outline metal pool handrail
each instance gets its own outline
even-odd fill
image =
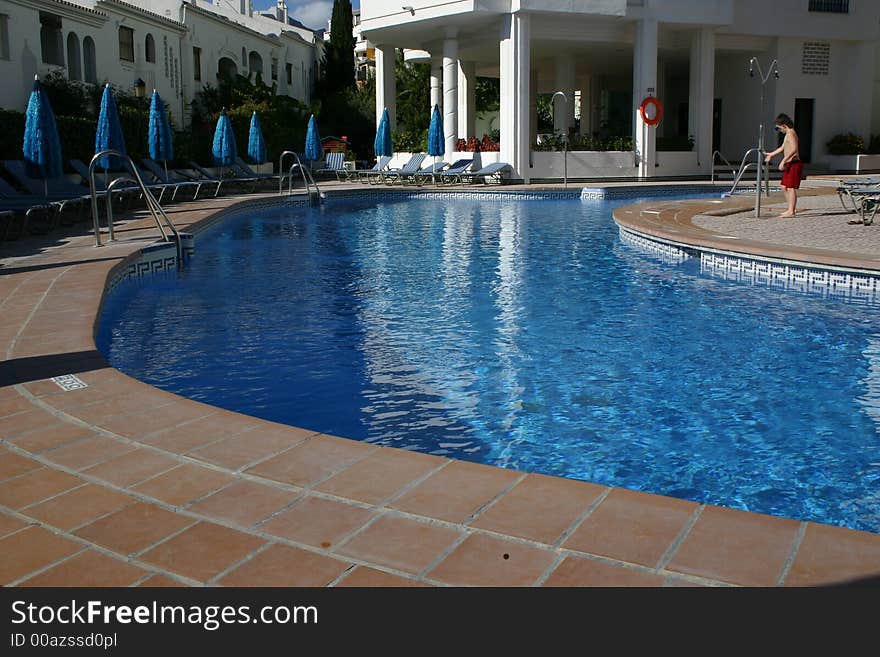
[[[126,180],[136,183],[144,198],[148,208],[162,236],[163,241],[170,241],[162,225],[163,221],[173,234],[176,240],[178,263],[182,263],[182,246],[179,233],[173,223],[144,183],[137,168],[129,156],[119,151],[110,149],[100,152],[94,155],[89,164],[89,180],[93,222],[95,233],[96,247],[102,247],[100,235],[100,224],[98,212],[97,193],[95,181],[95,169],[98,161],[105,156],[115,156],[122,160],[132,177]],[[108,186],[108,219],[110,223],[108,230],[111,240],[113,240],[112,216],[111,201],[109,194],[114,185],[115,181]]]
[[[314,186],[314,192],[320,201],[321,195],[320,189],[311,174],[302,164],[297,153],[293,151],[287,150],[280,155],[279,162],[279,195],[283,194],[283,180],[284,176],[282,175],[284,158],[288,155],[292,155],[295,161],[290,168],[287,176],[288,180],[288,195],[292,194],[292,182],[294,169],[298,167],[301,173],[307,194],[312,195],[311,186]]]

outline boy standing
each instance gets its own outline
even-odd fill
[[[797,135],[794,129],[794,125],[790,117],[783,113],[776,118],[775,125],[776,131],[784,134],[783,144],[777,149],[766,154],[765,162],[769,163],[773,157],[782,153],[784,156],[778,168],[783,172],[781,184],[785,192],[788,208],[779,218],[792,218],[796,216],[797,191],[803,178],[803,163],[799,157],[799,144]]]

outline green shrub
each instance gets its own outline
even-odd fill
[[[419,130],[401,130],[392,132],[392,141],[395,152],[427,152],[427,130],[423,131]]]
[[[627,136],[617,136],[603,139],[586,135],[574,135],[569,138],[568,151],[596,151],[600,152],[613,151],[631,151],[633,147],[632,138]],[[562,136],[555,135],[544,139],[542,143],[532,147],[536,151],[564,151],[565,145]]]
[[[863,138],[848,132],[847,134],[840,134],[836,135],[826,144],[829,154],[834,155],[857,155],[865,152],[865,144]]]
[[[871,135],[869,144],[867,150],[867,154],[880,154],[880,135]]]

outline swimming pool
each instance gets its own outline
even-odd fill
[[[493,201],[446,199],[386,202],[338,201],[316,208],[282,208],[226,220],[199,237],[196,258],[183,272],[120,285],[106,300],[98,336],[99,347],[115,367],[148,383],[213,405],[330,434],[517,469],[592,481],[714,504],[879,532],[880,524],[880,334],[877,307],[716,279],[701,273],[697,260],[668,265],[621,243],[610,213],[622,201]]]

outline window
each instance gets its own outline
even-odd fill
[[[10,60],[10,53],[8,29],[8,16],[4,14],[0,14],[0,59],[6,60]]]
[[[259,74],[261,77],[263,73],[263,63],[262,58],[259,53],[255,51],[251,51],[248,58],[248,68],[250,74]]]
[[[60,66],[64,66],[64,53],[61,17],[56,15],[44,12],[40,12],[40,35],[42,58],[43,63]]]
[[[271,80],[278,80],[278,59],[273,57],[271,60]]]
[[[810,0],[808,10],[811,12],[838,13],[849,14],[849,0]]]
[[[197,47],[193,47],[193,60],[194,80],[199,81],[201,80],[201,49]]]
[[[78,81],[82,79],[81,68],[81,60],[79,40],[77,36],[74,32],[69,32],[67,39],[67,52],[68,62],[67,66],[68,72],[68,78],[73,81]]]
[[[147,34],[145,40],[145,60],[150,63],[156,63],[156,51],[154,39],[151,34]]]
[[[285,67],[286,73],[286,81],[289,88],[292,84],[293,72],[293,67],[292,63],[286,63]]]
[[[92,37],[86,36],[83,40],[84,79],[87,83],[97,84],[96,56],[95,45]]]
[[[121,26],[118,33],[119,37],[119,59],[123,61],[134,62],[134,29],[122,26]]]

